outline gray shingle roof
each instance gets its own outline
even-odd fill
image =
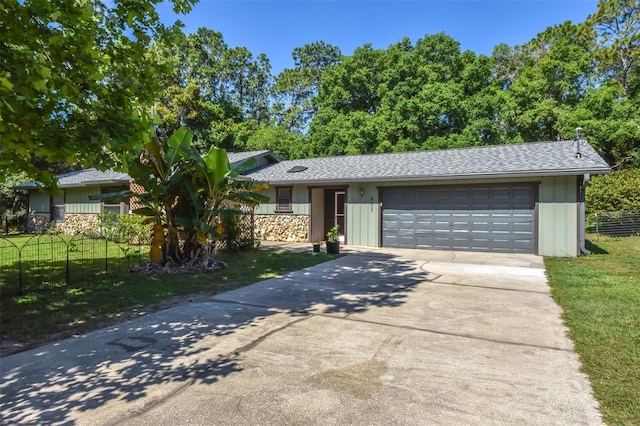
[[[243,162],[253,157],[259,158],[261,157],[270,155],[276,161],[280,161],[271,151],[267,150],[261,150],[259,151],[252,151],[233,153],[235,152],[227,152],[230,163],[232,167],[236,167]]]
[[[58,175],[58,184],[60,188],[65,188],[114,184],[121,184],[130,182],[131,178],[126,174],[109,170],[104,172],[96,170],[95,167],[74,172]],[[234,153],[228,152],[228,156],[231,166],[235,167],[252,157],[259,159],[263,157],[267,157],[272,161],[280,161],[278,157],[269,150],[261,150],[259,151],[254,151]],[[29,182],[15,186],[14,189],[18,189],[29,190],[38,188],[37,182]]]
[[[487,146],[444,150],[331,157],[285,161],[267,166],[246,174],[251,178],[276,184],[295,183],[322,184],[339,182],[435,180],[473,178],[545,176],[556,175],[600,174],[611,172],[609,166],[588,143],[580,143],[581,156],[576,155],[578,145],[573,141],[559,141]],[[307,167],[304,171],[292,173],[287,171],[296,166]]]
[[[117,184],[124,184],[128,183],[132,180],[127,174],[108,170],[103,172],[95,169],[96,168],[90,168],[82,170],[59,175],[57,176],[58,180],[58,184],[60,188],[65,188],[102,185]],[[36,182],[30,182],[15,186],[14,189],[35,189],[39,187]]]

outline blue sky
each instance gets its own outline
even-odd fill
[[[568,20],[578,23],[597,10],[597,0],[451,0],[447,1],[425,0],[401,1],[380,0],[376,1],[304,0],[275,1],[269,0],[200,0],[190,14],[177,17],[185,24],[184,32],[191,33],[201,26],[221,32],[226,43],[231,47],[242,46],[248,48],[255,56],[263,52],[269,57],[272,67],[272,74],[277,75],[282,69],[294,67],[291,53],[294,48],[319,40],[338,46],[345,55],[351,55],[356,48],[370,42],[374,48],[384,49],[407,36],[414,42],[426,35],[444,32],[459,42],[462,50],[471,50],[479,54],[490,55],[497,44],[517,45],[525,43],[547,28]],[[162,20],[168,23],[176,19],[169,4],[161,4],[158,9]]]

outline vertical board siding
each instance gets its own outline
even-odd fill
[[[70,214],[100,214],[102,211],[102,203],[98,200],[90,200],[88,196],[100,194],[100,187],[84,187],[80,188],[70,188],[66,190],[66,196],[65,213]]]
[[[574,257],[578,255],[578,243],[577,176],[560,176],[558,177],[546,177],[542,179],[539,195],[538,240],[538,254],[548,256]]]
[[[29,192],[29,211],[35,213],[50,213],[50,194],[38,190],[34,190]]]
[[[347,244],[361,246],[377,247],[379,244],[379,223],[378,192],[376,186],[371,184],[365,185],[351,185],[348,190],[346,218],[347,222],[346,236]]]

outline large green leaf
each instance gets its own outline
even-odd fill
[[[126,197],[134,196],[135,194],[129,190],[124,190],[105,194],[100,194],[90,195],[88,198],[93,201],[99,200],[106,201],[114,201],[119,200]]]
[[[227,153],[225,149],[212,146],[208,152],[203,158],[204,161],[207,166],[209,172],[213,178],[215,191],[223,183],[227,180],[231,172],[231,169]]]
[[[188,150],[193,138],[193,133],[188,130],[184,127],[181,127],[173,133],[166,142],[167,148],[165,159],[169,167],[173,167],[179,161],[186,156],[189,156],[189,150]]]

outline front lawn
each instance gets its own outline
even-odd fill
[[[577,258],[546,258],[545,262],[553,297],[564,310],[564,320],[583,366],[583,370],[589,377],[606,423],[612,425],[640,425],[640,237],[630,237],[622,238],[602,237],[596,243],[595,236],[590,236],[595,243],[588,246],[594,254]]]
[[[146,276],[130,273],[110,274],[95,279],[89,283],[80,285],[63,285],[32,291],[20,296],[5,296],[0,299],[0,328],[2,340],[32,343],[49,338],[56,333],[59,339],[79,332],[85,332],[119,319],[150,312],[161,308],[168,298],[197,294],[213,295],[330,260],[336,258],[326,254],[296,253],[285,251],[255,250],[241,253],[220,253],[219,258],[227,263],[228,267],[220,272],[185,275],[166,275]]]

